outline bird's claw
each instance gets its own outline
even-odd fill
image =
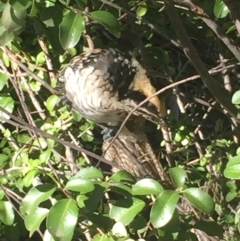
[[[104,127],[102,131],[101,132],[102,136],[103,134],[103,140],[111,141],[113,139],[117,132],[119,128],[117,127],[119,126],[112,126],[110,127]]]

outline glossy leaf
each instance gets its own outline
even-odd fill
[[[39,207],[31,214],[26,216],[24,220],[25,225],[27,230],[31,232],[30,233],[29,236],[31,237],[34,232],[39,229],[40,226],[43,220],[46,218],[49,211],[48,209],[44,208],[39,208]]]
[[[48,150],[42,152],[39,157],[39,159],[41,162],[42,163],[47,163],[49,160],[51,156],[52,152],[50,149],[46,149]]]
[[[134,183],[136,182],[136,178],[131,174],[125,171],[119,171],[115,173],[110,177],[110,179],[111,181],[116,182],[125,182]]]
[[[200,211],[206,213],[210,213],[214,208],[214,202],[210,195],[203,191],[199,188],[188,188],[183,191],[184,196],[190,201],[190,203]]]
[[[8,76],[5,74],[0,72],[0,92],[6,84],[8,79]]]
[[[236,105],[239,105],[240,103],[240,90],[239,90],[235,92],[232,97],[232,103]]]
[[[223,18],[227,16],[229,12],[229,11],[223,0],[215,0],[214,11],[214,13],[215,17],[219,18]]]
[[[62,21],[63,17],[62,12],[60,8],[56,6],[50,6],[52,7],[45,8],[41,13],[40,17],[42,21],[43,21],[46,26],[50,27],[59,26],[59,25]]]
[[[111,187],[111,191],[119,194],[123,196],[127,197],[131,196],[132,192],[131,188],[127,185],[122,183],[117,183]]]
[[[173,167],[175,168],[171,168],[170,167],[169,172],[171,179],[176,187],[182,187],[185,183],[187,175],[186,174],[185,170],[181,169],[183,168],[177,167]]]
[[[24,10],[17,10],[13,9],[9,3],[6,3],[2,14],[2,23],[5,28],[10,32],[15,32],[21,29],[25,24],[26,11]]]
[[[12,97],[2,96],[0,96],[0,106],[3,108],[7,111],[11,113],[13,112],[14,106],[14,99],[13,101]],[[4,118],[6,119],[10,119],[10,116],[1,111],[0,112],[0,121],[2,116]]]
[[[94,167],[87,167],[82,169],[73,176],[76,177],[80,177],[88,179],[95,179],[99,178],[102,179],[103,177],[103,176],[102,172],[98,169]]]
[[[9,2],[12,8],[16,10],[24,10],[30,7],[32,3],[32,1],[30,0],[9,0]]]
[[[148,178],[146,178],[139,181],[134,185],[132,187],[132,194],[135,195],[158,195],[163,191],[163,187],[155,180]]]
[[[6,27],[0,26],[0,46],[4,46],[6,45],[14,39],[14,35],[13,32],[9,32],[4,28]]]
[[[135,217],[145,206],[145,202],[140,199],[139,199],[132,197],[133,198],[129,198],[121,199],[115,202],[112,206],[110,210],[110,217],[116,221],[116,222],[120,222],[125,226],[129,224]]]
[[[24,215],[24,213],[28,214],[28,215],[33,213],[41,202],[45,201],[52,195],[56,188],[52,185],[48,184],[42,184],[35,187],[31,188],[27,194],[24,198],[20,206],[20,210]]]
[[[3,224],[8,225],[12,225],[14,221],[14,216],[15,218],[13,207],[11,203],[12,202],[6,201],[0,201],[0,220]]]
[[[236,163],[236,164],[228,166],[224,169],[224,173],[223,173],[226,178],[236,179],[240,179],[240,163]]]
[[[46,225],[48,230],[53,236],[53,237],[60,238],[67,238],[64,240],[69,240],[69,237],[73,235],[74,229],[76,225],[78,217],[78,209],[76,204],[73,200],[69,199],[63,199],[61,200],[60,200],[51,208],[47,217]]]
[[[176,192],[169,190],[164,190],[164,191],[160,193],[158,197],[156,199],[151,209],[150,216],[150,220],[154,228],[159,228],[164,226],[171,220],[177,204],[180,197],[179,196]]]
[[[95,12],[91,12],[89,16],[94,20],[98,22],[98,23],[102,25],[112,34],[117,37],[120,37],[120,25],[118,21],[115,16],[110,13],[111,12],[101,11],[93,11]]]
[[[124,225],[120,222],[116,222],[113,226],[111,232],[112,230],[113,235],[119,237],[127,237],[128,235],[127,231]]]
[[[74,47],[78,42],[85,28],[84,20],[82,16],[73,12],[68,12],[63,18],[63,20],[59,26],[59,38],[61,45],[63,48],[64,49],[68,49]]]
[[[66,189],[69,190],[78,192],[85,193],[91,192],[94,188],[94,184],[91,180],[78,177],[74,177],[68,181],[66,185]]]
[[[100,203],[102,200],[106,189],[105,185],[95,184],[94,186],[94,190],[85,194],[88,198],[84,203],[85,203],[85,207],[87,208],[89,212],[94,212],[98,208]]]
[[[50,112],[54,110],[54,109],[57,104],[58,102],[59,104],[60,98],[60,97],[56,95],[51,95],[46,101],[46,106],[47,108]]]
[[[92,241],[114,241],[117,240],[113,237],[112,237],[107,234],[97,234],[93,237]]]
[[[32,185],[34,179],[37,175],[38,173],[39,175],[39,171],[38,169],[35,169],[31,170],[24,176],[23,181],[23,185],[26,187],[28,187]]]
[[[137,16],[141,17],[145,15],[148,9],[147,8],[146,2],[145,4],[141,4],[140,7],[139,5],[136,12]]]
[[[238,155],[230,158],[224,171],[224,175],[226,178],[239,179],[240,179],[240,156]]]

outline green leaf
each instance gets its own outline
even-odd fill
[[[214,11],[214,13],[215,17],[219,18],[223,18],[227,16],[229,12],[228,8],[227,7],[223,1],[224,0],[215,0]]]
[[[100,203],[104,195],[104,193],[106,189],[105,185],[96,184],[94,185],[94,189],[93,191],[86,194],[84,195],[89,198],[83,203],[85,203],[85,207],[87,208],[89,212],[93,212],[99,207],[99,203]]]
[[[73,12],[68,12],[63,18],[63,20],[59,26],[59,39],[63,49],[68,49],[74,47],[78,42],[85,28],[85,25],[83,17],[79,14],[77,14]]]
[[[108,12],[104,11],[95,11],[90,13],[89,17],[96,21],[100,24],[104,26],[110,33],[119,38],[121,33],[120,30],[120,25],[118,21],[115,16]]]
[[[228,192],[225,198],[226,202],[230,202],[231,201],[238,196],[238,192],[234,191],[230,191],[232,192]]]
[[[111,191],[119,194],[126,197],[131,197],[132,193],[132,191],[130,187],[129,186],[122,183],[118,183],[116,184],[111,187]]]
[[[5,154],[0,154],[0,166],[1,170],[7,163],[8,158],[9,160],[9,156]]]
[[[239,179],[240,179],[240,163],[239,163],[232,165],[228,166],[224,169],[224,173],[223,173],[226,178]]]
[[[63,17],[63,16],[62,12],[60,8],[56,6],[50,6],[52,7],[45,8],[41,13],[40,18],[44,23],[46,26],[50,27],[59,26],[62,21]]]
[[[136,182],[136,178],[131,174],[126,171],[122,170],[120,171],[119,171],[113,174],[110,178],[111,181],[116,182],[125,182],[134,183]]]
[[[110,236],[107,234],[97,234],[93,237],[92,241],[115,241],[116,239],[115,238]],[[132,241],[131,239],[130,241]]]
[[[121,199],[115,202],[112,206],[109,213],[110,217],[116,221],[116,222],[120,222],[125,226],[129,224],[135,217],[145,206],[145,202],[140,199],[133,197],[131,198],[129,198]]]
[[[25,226],[28,231],[30,231],[29,236],[31,237],[34,232],[39,229],[40,226],[43,220],[46,218],[49,211],[48,209],[44,208],[39,208],[39,207],[31,214],[26,216],[24,220]]]
[[[14,35],[13,32],[9,32],[4,28],[6,27],[0,26],[0,46],[4,46],[6,45],[14,39]]]
[[[134,185],[132,187],[132,194],[135,195],[158,195],[163,191],[163,187],[155,180],[148,178],[146,178],[139,181]]]
[[[42,152],[39,157],[39,159],[41,162],[42,163],[48,163],[49,160],[51,156],[52,152],[50,149],[46,149],[48,150]]]
[[[59,96],[55,95],[51,95],[46,101],[46,104],[45,104],[49,112],[50,110],[50,112],[53,111],[57,103],[59,103],[60,99]]]
[[[0,72],[0,91],[1,91],[7,82],[8,78],[9,77],[5,74]]]
[[[53,194],[56,189],[53,185],[49,184],[42,184],[35,187],[31,188],[27,194],[24,198],[20,206],[20,210],[22,214],[28,214],[28,215],[33,213],[41,202],[45,201]]]
[[[177,167],[173,167],[175,168],[170,168],[169,171],[170,176],[173,182],[176,187],[182,187],[185,183],[187,175],[186,174],[185,170],[181,169],[183,168]]]
[[[148,10],[147,5],[148,4],[144,3],[139,6],[138,7],[136,12],[137,16],[141,17],[145,15],[147,11]]]
[[[32,0],[9,0],[9,2],[12,8],[16,10],[24,10],[30,7],[32,3]]]
[[[188,188],[183,191],[183,195],[187,198],[190,203],[200,211],[206,213],[210,213],[214,208],[214,202],[210,195],[198,188]]]
[[[62,238],[62,240],[68,240],[69,236],[72,236],[78,219],[78,208],[76,204],[73,200],[65,199],[61,199],[63,200],[60,200],[51,208],[47,217],[46,225],[48,230],[53,236],[54,237],[58,238]]]
[[[240,103],[240,90],[239,90],[235,92],[232,97],[232,103],[236,105],[239,105]]]
[[[34,170],[31,170],[27,173],[23,179],[23,185],[26,187],[28,187],[32,185],[33,180],[37,174],[40,172],[36,169],[32,169]]]
[[[96,178],[102,179],[103,177],[103,176],[102,172],[98,169],[94,167],[87,167],[82,169],[73,176],[76,177],[80,177],[88,179],[98,179]]]
[[[169,190],[164,190],[164,191],[160,193],[158,197],[156,199],[151,209],[150,216],[150,220],[154,228],[159,228],[165,226],[172,218],[174,211],[176,208],[178,201],[180,197],[179,196],[176,192]]]
[[[25,24],[26,10],[17,10],[13,9],[9,3],[6,3],[2,14],[2,23],[5,28],[10,32],[15,32],[21,29]]]
[[[66,187],[67,190],[70,190],[83,193],[87,193],[93,191],[94,189],[94,184],[91,180],[82,178],[80,177],[76,177],[72,178],[67,182]]]
[[[0,96],[0,106],[6,110],[7,111],[11,113],[13,112],[14,106],[14,99],[13,101],[12,97]],[[1,111],[0,112],[0,121],[2,116],[3,117],[6,119],[10,119],[10,116]]]
[[[8,225],[12,225],[14,221],[14,215],[15,217],[13,207],[11,203],[12,202],[6,201],[0,201],[0,220],[3,224]]]
[[[224,171],[224,175],[226,178],[239,179],[240,179],[240,156],[238,155],[230,158]]]

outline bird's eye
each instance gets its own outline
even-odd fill
[[[63,76],[59,76],[58,80],[60,80],[58,81],[62,83],[65,82],[65,77]]]
[[[147,104],[147,109],[153,112],[157,112],[157,108],[156,107],[153,103],[149,102]]]

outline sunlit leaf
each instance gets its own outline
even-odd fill
[[[45,201],[52,195],[56,188],[53,185],[49,184],[42,184],[40,185],[39,185],[30,189],[26,196],[24,197],[22,202],[20,206],[20,210],[24,215],[24,213],[28,214],[28,215],[33,213],[41,202]]]
[[[148,178],[146,178],[139,181],[135,184],[132,187],[132,194],[135,195],[149,195],[153,194],[154,195],[158,195],[162,190],[163,192],[163,187],[160,185],[158,181]]]
[[[194,206],[202,212],[206,213],[210,213],[214,208],[214,202],[210,195],[205,192],[199,188],[188,188],[183,191],[184,196],[190,201],[193,206]]]
[[[72,12],[70,12],[64,16],[63,19],[63,20],[59,26],[59,39],[63,49],[66,49],[74,47],[78,42],[85,28],[85,25],[83,17],[79,14]]]
[[[138,7],[136,12],[137,16],[141,17],[145,15],[148,9],[147,10],[147,5],[148,4],[144,3],[139,6]]]
[[[1,91],[7,82],[8,78],[9,77],[5,74],[0,72],[0,91]]]
[[[219,18],[223,18],[227,16],[229,12],[229,11],[223,0],[215,0],[214,11],[214,13],[215,17]]]
[[[78,192],[85,193],[91,192],[94,188],[94,184],[91,180],[78,177],[74,177],[67,182],[66,187],[67,190],[70,190]]]
[[[103,178],[103,176],[102,172],[98,169],[94,167],[86,167],[88,168],[84,168],[77,172],[74,176],[75,177],[80,177],[90,179],[94,179],[101,178],[99,179]]]
[[[14,215],[15,217],[13,207],[11,202],[7,201],[0,201],[0,221],[6,225],[12,225],[14,221]]]
[[[155,228],[159,228],[164,226],[172,219],[173,215],[174,212],[179,199],[179,195],[175,192],[170,190],[164,190],[164,191],[160,193],[158,197],[156,199],[151,209],[150,216],[150,220],[152,224]]]
[[[29,236],[31,237],[34,232],[39,229],[40,226],[42,222],[46,217],[49,211],[48,209],[44,208],[40,208],[38,207],[33,213],[26,216],[24,220],[25,225],[27,230],[31,232],[30,233]]]
[[[93,11],[95,12],[91,12],[89,16],[100,24],[104,26],[108,31],[117,37],[120,37],[120,26],[118,21],[115,16],[110,13],[111,12],[101,11]]]
[[[135,217],[144,207],[145,206],[145,202],[140,199],[138,199],[133,197],[131,198],[127,198],[118,200],[118,201],[113,204],[110,210],[110,217],[116,221],[116,222],[120,222],[125,226],[129,224]]]
[[[5,28],[10,32],[16,32],[16,31],[21,29],[25,24],[26,10],[22,10],[18,9],[18,10],[13,9],[9,3],[6,3],[2,14],[2,23]]]
[[[185,170],[181,169],[183,168],[177,167],[173,167],[175,168],[170,168],[169,171],[170,176],[172,180],[176,187],[180,187],[184,185],[185,184],[186,176],[187,178]]]
[[[4,108],[7,111],[11,113],[13,112],[14,106],[14,99],[13,101],[12,97],[8,96],[10,97],[6,96],[0,96],[0,107]],[[0,119],[1,121],[2,117],[6,119],[10,119],[10,116],[8,115],[4,112],[0,111]],[[3,119],[2,121],[4,121]]]
[[[53,236],[57,238],[61,238],[67,241],[72,236],[77,222],[78,216],[78,209],[76,204],[73,200],[69,199],[63,199],[61,200],[60,200],[51,208],[47,217],[46,225],[48,230]]]
[[[239,105],[240,103],[240,90],[239,90],[235,92],[232,97],[232,103],[236,105]]]

